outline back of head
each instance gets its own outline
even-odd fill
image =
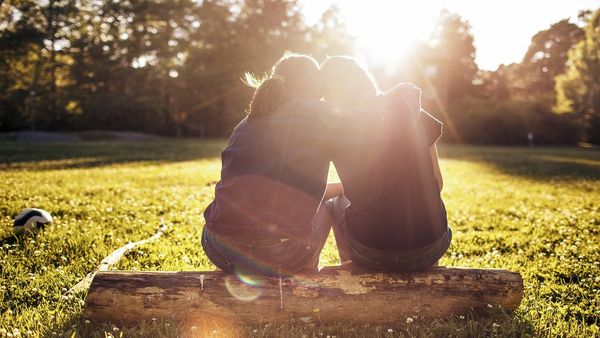
[[[318,85],[319,79],[319,65],[312,57],[305,55],[287,53],[272,68],[271,74],[261,79],[249,73],[245,73],[245,83],[250,86],[256,89],[251,102],[248,117],[249,119],[261,116],[265,116],[273,113],[280,106],[285,102],[292,99],[319,99]]]
[[[361,105],[368,101],[371,97],[376,96],[379,92],[377,86],[370,73],[353,58],[346,56],[333,56],[324,61],[321,65],[321,78],[323,85],[323,94],[325,101],[335,104],[352,105]]]

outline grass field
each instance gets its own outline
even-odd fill
[[[85,294],[65,295],[66,291],[94,268],[104,256],[126,243],[148,237],[157,229],[161,216],[170,228],[160,240],[141,247],[127,255],[115,268],[135,270],[204,270],[214,268],[201,250],[202,211],[211,200],[220,169],[219,153],[224,141],[191,141],[155,140],[146,142],[92,142],[32,144],[0,140],[0,337],[75,336],[89,337],[174,336],[182,334],[182,329],[173,323],[158,320],[127,329],[118,325],[88,323],[80,317]],[[239,329],[250,336],[342,337],[353,336],[536,336],[591,337],[600,335],[600,150],[556,148],[494,148],[447,146],[441,148],[442,168],[445,177],[444,198],[454,235],[453,243],[440,264],[447,265],[510,269],[522,273],[525,284],[525,296],[519,309],[512,315],[493,308],[492,317],[480,319],[458,317],[426,322],[419,318],[381,326],[369,326],[348,322],[324,326],[293,323],[279,327],[265,323]],[[25,207],[38,207],[51,211],[55,222],[39,235],[16,240],[10,234],[11,219]],[[330,240],[322,257],[322,264],[336,264],[338,257]],[[214,336],[226,336],[225,332],[215,332]]]

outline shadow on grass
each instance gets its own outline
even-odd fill
[[[0,141],[0,170],[34,170],[38,171],[64,169],[101,167],[115,164],[130,163],[163,163],[187,161],[218,157],[227,142],[223,140],[166,140],[155,140],[134,142],[120,141],[44,143],[32,143],[9,141]]]
[[[445,159],[478,162],[490,165],[506,174],[520,176],[537,180],[559,180],[564,181],[587,180],[600,180],[600,152],[596,149],[589,149],[573,147],[569,148],[541,147],[528,148],[520,147],[481,147],[475,146],[441,145],[440,150],[440,156]]]
[[[11,245],[16,244],[19,242],[19,238],[14,235],[10,235],[6,237],[1,239],[0,240],[0,247],[6,245]]]
[[[10,141],[0,141],[0,170],[34,170],[38,171],[77,168],[89,168],[128,163],[165,163],[217,158],[226,144],[226,140],[195,140],[159,139],[155,140],[131,142],[121,141],[70,142],[56,143],[30,143]],[[490,165],[507,174],[521,176],[537,180],[600,180],[600,152],[596,149],[572,148],[555,148],[537,147],[532,149],[521,147],[494,147],[451,145],[440,145],[440,154],[442,158],[483,163]]]
[[[39,232],[45,231],[45,225],[42,225],[39,230],[35,231],[26,230],[18,232],[14,232],[6,234],[4,238],[0,238],[0,247],[4,246],[5,244],[10,245],[20,245],[24,241],[28,239],[35,238]]]

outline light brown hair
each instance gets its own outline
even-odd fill
[[[272,68],[271,74],[263,78],[259,78],[250,73],[245,73],[244,83],[256,89],[250,103],[248,114],[249,119],[274,113],[279,106],[291,99],[319,99],[319,93],[318,89],[319,79],[319,64],[311,57],[306,55],[286,53],[282,58],[278,60]]]
[[[323,90],[325,100],[336,104],[355,105],[359,105],[363,104],[373,97],[379,94],[379,90],[376,83],[368,70],[360,65],[354,58],[347,56],[333,56],[326,59],[321,65],[321,78],[324,87]]]

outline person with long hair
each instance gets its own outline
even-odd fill
[[[435,265],[449,247],[451,240],[451,231],[447,223],[446,210],[440,194],[443,182],[438,160],[436,142],[442,132],[442,123],[421,108],[420,89],[409,83],[401,84],[381,94],[369,73],[351,57],[337,56],[329,58],[321,64],[321,73],[324,101],[330,105],[336,119],[336,140],[333,144],[332,159],[343,185],[343,194],[327,202],[327,207],[335,220],[334,232],[341,260],[365,268],[390,271],[406,271],[423,270]]]
[[[329,162],[329,143],[325,138],[327,133],[323,133],[325,105],[320,101],[319,84],[319,64],[312,58],[305,55],[285,55],[274,65],[270,74],[265,79],[258,79],[250,74],[246,74],[246,83],[256,88],[247,115],[235,128],[226,147],[221,154],[222,162],[221,178],[215,188],[215,198],[203,213],[206,221],[202,236],[202,245],[207,256],[219,268],[225,271],[246,274],[286,275],[304,271],[316,271],[320,252],[327,238],[331,225],[323,208],[318,210],[326,190]]]

